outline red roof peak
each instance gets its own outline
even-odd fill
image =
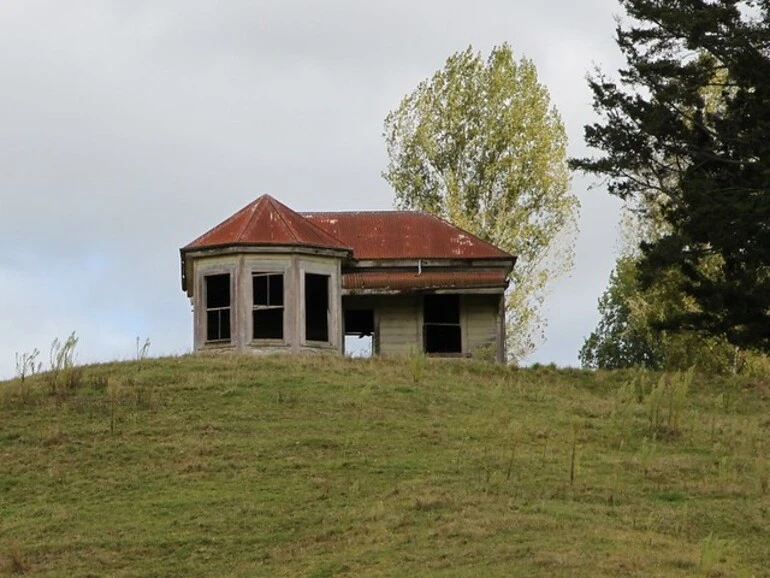
[[[265,193],[224,221],[188,244],[184,249],[191,249],[231,245],[263,245],[306,246],[347,250],[352,250],[329,233],[269,195]]]

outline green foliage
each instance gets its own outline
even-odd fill
[[[652,369],[660,369],[665,363],[665,349],[661,343],[661,335],[652,329],[646,319],[634,305],[634,298],[641,293],[636,276],[635,261],[631,258],[620,258],[617,263],[615,270],[611,273],[609,286],[599,300],[599,312],[601,316],[598,326],[586,339],[579,355],[583,367],[588,368],[610,369],[632,367],[642,367]]]
[[[733,545],[727,540],[716,537],[712,532],[702,540],[700,552],[699,569],[708,575],[712,573],[718,564],[725,562],[728,551],[732,549]]]
[[[479,361],[491,362],[495,362],[497,357],[497,350],[496,343],[492,342],[493,343],[485,343],[477,346],[473,351],[471,355],[472,358]]]
[[[637,406],[643,406],[647,421],[647,433],[652,440],[667,440],[676,439],[683,434],[683,416],[687,405],[688,395],[696,373],[693,367],[686,371],[655,373],[643,370],[634,371],[629,378],[615,394],[614,420],[622,442],[629,441],[630,423],[634,421]]]
[[[610,193],[631,201],[642,211],[656,210],[665,225],[659,238],[643,240],[640,270],[643,287],[649,287],[671,270],[679,292],[691,299],[694,305],[666,319],[668,328],[701,331],[740,347],[770,351],[770,189],[767,177],[770,172],[770,55],[766,48],[770,39],[770,6],[758,0],[711,2],[696,0],[620,0],[631,20],[617,27],[617,43],[627,61],[616,82],[598,72],[589,82],[601,121],[585,127],[586,144],[605,153],[602,157],[571,160],[572,166],[607,178]]]
[[[389,162],[383,176],[394,187],[397,207],[427,211],[446,219],[518,256],[508,296],[509,351],[516,360],[533,351],[542,328],[539,310],[548,282],[572,267],[572,239],[579,202],[568,191],[570,181],[566,163],[566,132],[545,86],[539,83],[534,63],[526,58],[516,61],[508,44],[494,48],[486,61],[471,48],[448,57],[444,67],[418,86],[384,121]]]
[[[675,332],[663,329],[668,321],[696,308],[692,300],[680,290],[680,274],[670,270],[644,289],[638,277],[639,258],[629,254],[618,259],[607,288],[599,300],[600,321],[596,329],[586,338],[579,355],[583,367],[606,369],[637,367],[650,369],[683,370],[693,366],[704,373],[731,373],[739,369],[739,352],[723,338],[692,331]]]
[[[408,360],[408,365],[412,378],[412,383],[417,386],[421,381],[425,372],[427,361],[427,357],[422,351],[415,350],[410,353]]]
[[[683,372],[678,372],[670,374],[661,374],[656,385],[651,388],[646,400],[651,433],[656,437],[660,436],[668,438],[681,436],[681,418],[686,404],[687,394],[693,381],[694,369]]]
[[[739,361],[740,365],[740,373],[752,378],[759,380],[765,383],[770,383],[770,356],[749,351],[742,354]]]

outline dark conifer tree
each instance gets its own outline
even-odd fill
[[[610,193],[644,208],[646,197],[664,198],[662,216],[670,230],[659,239],[642,244],[641,282],[649,284],[669,267],[681,272],[681,290],[695,300],[699,308],[668,320],[669,328],[701,331],[714,336],[723,336],[738,346],[770,351],[770,4],[765,0],[620,0],[630,18],[617,26],[617,43],[627,61],[616,82],[597,72],[589,81],[600,122],[585,127],[586,143],[604,153],[601,157],[572,159],[571,167],[606,177]]]

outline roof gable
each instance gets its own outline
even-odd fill
[[[227,219],[185,246],[183,250],[230,245],[259,245],[304,246],[350,250],[345,244],[315,224],[278,201],[269,195],[262,195]]]

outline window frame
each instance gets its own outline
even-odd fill
[[[333,313],[332,294],[332,281],[334,277],[332,272],[312,269],[307,269],[302,271],[302,306],[304,323],[302,328],[303,334],[304,344],[309,346],[332,345],[332,322],[331,317]],[[324,277],[326,280],[326,307],[325,311],[326,319],[326,340],[311,339],[308,334],[308,325],[309,321],[308,308],[308,299],[307,280],[309,275],[315,277]]]
[[[464,345],[463,324],[463,305],[461,293],[425,293],[422,299],[422,348],[424,353],[429,356],[444,357],[456,357],[465,355]],[[450,328],[457,331],[459,339],[459,351],[428,351],[428,334],[431,329],[442,328]],[[443,297],[453,297],[456,301],[456,321],[441,320],[437,321],[432,320],[426,321],[426,301],[429,299],[439,299]]]
[[[233,272],[230,270],[215,270],[202,273],[203,299],[204,320],[203,335],[203,344],[216,346],[226,344],[232,344],[233,340],[233,304],[234,300],[233,281]],[[209,287],[208,282],[209,278],[227,276],[228,294],[228,306],[209,307]],[[228,336],[214,339],[209,339],[209,328],[210,330],[209,315],[212,312],[217,312],[219,323],[219,330],[218,334],[221,334],[222,316],[225,311],[227,312],[228,332]]]
[[[263,342],[285,343],[286,327],[286,274],[285,270],[267,270],[259,268],[254,268],[250,270],[251,287],[251,342]],[[270,311],[281,310],[281,333],[280,337],[270,337],[254,336],[258,326],[255,322],[255,312],[262,311]],[[267,279],[267,304],[256,304],[256,295],[254,289],[254,280],[259,277],[263,277]],[[281,276],[281,290],[280,305],[271,303],[270,280],[272,276]]]

